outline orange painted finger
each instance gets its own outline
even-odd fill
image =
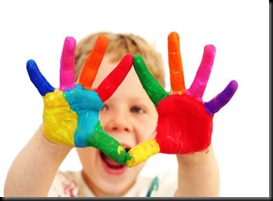
[[[85,62],[79,79],[79,83],[85,87],[83,88],[90,89],[91,89],[95,78],[107,48],[109,40],[107,36],[105,35],[100,35],[97,39],[95,44],[92,50],[88,56]]]
[[[170,79],[172,91],[173,93],[180,94],[184,93],[186,91],[185,86],[184,76],[183,69],[182,60],[180,50],[180,42],[179,35],[175,32],[171,32],[168,37],[168,56],[170,75]]]

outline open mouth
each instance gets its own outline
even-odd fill
[[[116,162],[107,156],[101,151],[100,152],[100,156],[102,160],[107,168],[107,169],[114,170],[112,171],[116,170],[119,171],[117,170],[121,170],[125,168],[126,166],[122,164],[120,164]],[[129,148],[125,148],[126,152],[127,152],[131,149]]]

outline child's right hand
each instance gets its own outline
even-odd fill
[[[74,57],[76,42],[74,38],[70,37],[66,37],[61,58],[60,73],[60,87],[57,89],[51,86],[40,72],[34,60],[27,61],[27,71],[32,82],[42,96],[44,101],[43,121],[44,129],[44,134],[47,139],[57,144],[64,145],[69,145],[77,147],[94,147],[99,149],[112,159],[118,163],[124,163],[126,156],[126,152],[117,140],[104,132],[99,121],[99,112],[103,104],[114,92],[132,67],[133,59],[132,55],[125,55],[118,65],[101,83],[97,89],[91,89],[95,77],[108,45],[108,38],[102,34],[97,40],[85,63],[79,80],[79,84],[74,83]]]

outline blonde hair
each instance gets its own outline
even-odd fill
[[[125,54],[129,53],[133,55],[137,54],[141,55],[150,71],[158,82],[164,89],[165,85],[165,77],[164,66],[162,58],[159,52],[156,51],[154,47],[145,40],[139,36],[132,34],[117,34],[109,32],[98,32],[89,35],[82,39],[77,43],[75,57],[75,82],[79,76],[85,61],[93,46],[98,36],[102,34],[106,35],[109,39],[109,43],[107,48],[106,53],[115,53],[114,61],[112,62],[117,62],[121,60]]]

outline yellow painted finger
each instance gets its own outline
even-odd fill
[[[127,159],[125,163],[125,165],[129,167],[133,167],[145,161],[152,156],[160,152],[160,148],[156,140],[155,139],[151,139],[143,142],[131,149],[130,150],[127,154]]]

